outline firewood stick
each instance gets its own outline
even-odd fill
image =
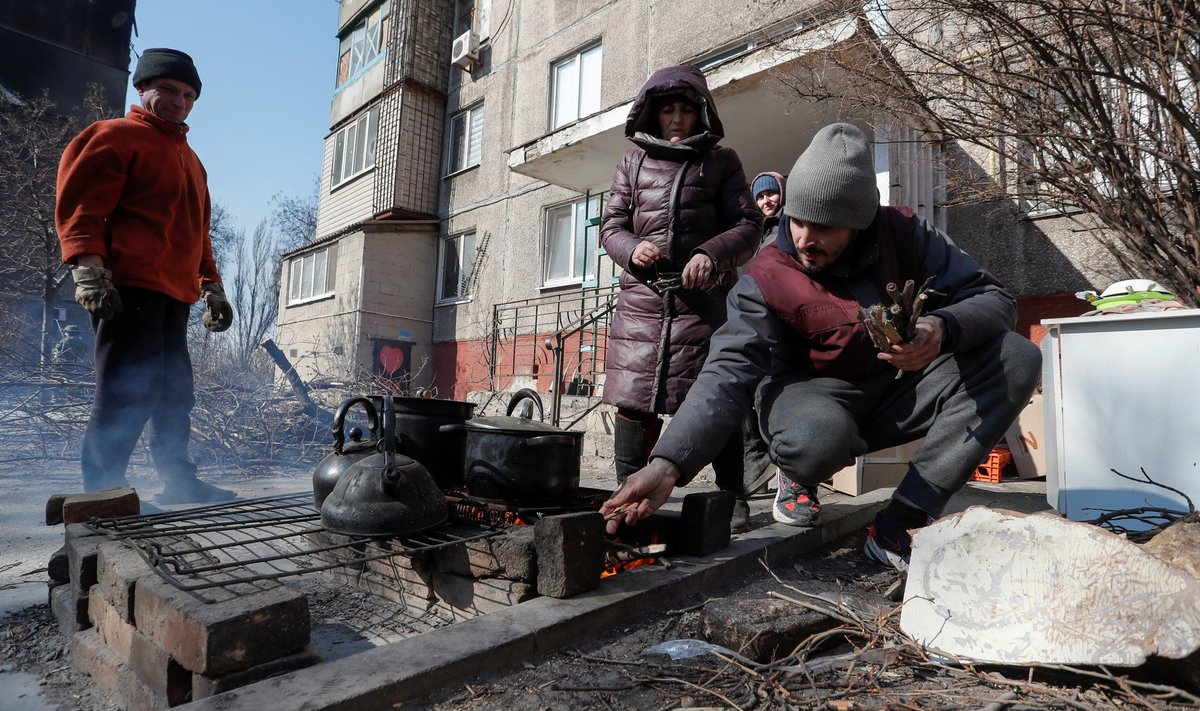
[[[890,318],[890,322],[900,334],[902,343],[911,340],[912,334],[908,329],[908,325],[910,320],[903,305],[899,304],[894,304],[889,308]]]
[[[893,324],[889,321],[886,315],[879,319],[879,326],[891,344],[899,344],[906,341]]]
[[[915,282],[910,279],[905,282],[903,289],[903,297],[910,305],[914,297]]]
[[[881,352],[890,350],[890,344],[887,343],[886,337],[878,327],[870,316],[866,311],[860,309],[858,316],[859,320],[864,326],[872,342]]]
[[[910,319],[909,328],[910,332],[915,336],[916,332],[916,325],[922,313],[928,297],[926,293],[922,292],[915,298]]]
[[[902,304],[902,296],[900,291],[896,284],[890,282],[886,284],[885,289],[888,296],[892,299],[895,304]]]

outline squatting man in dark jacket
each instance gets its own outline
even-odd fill
[[[702,372],[644,468],[633,474],[600,509],[605,515],[623,511],[607,523],[610,531],[645,518],[664,504],[675,486],[685,484],[711,459],[722,438],[755,402],[772,461],[781,471],[773,515],[778,522],[815,524],[816,486],[863,453],[926,437],[887,508],[880,512],[868,532],[866,555],[882,565],[906,569],[911,545],[910,531],[938,518],[1028,401],[1040,372],[1040,352],[1031,342],[1015,333],[1016,301],[985,271],[946,236],[906,210],[879,205],[871,146],[863,132],[850,124],[833,124],[820,130],[790,171],[778,240],[756,255],[728,298],[728,322],[716,332]],[[860,307],[889,302],[884,286],[912,279],[919,286],[932,277],[927,305],[911,340],[880,354],[857,318]]]
[[[128,460],[145,425],[150,423],[149,447],[165,491],[157,498],[160,503],[210,502],[234,498],[234,493],[199,480],[188,454],[190,412],[194,404],[192,367],[187,347],[187,323],[191,305],[203,296],[206,308],[202,323],[211,331],[225,331],[232,323],[234,313],[224,294],[210,240],[210,201],[205,170],[187,142],[187,118],[202,88],[192,57],[178,50],[157,48],[145,50],[132,77],[141,101],[125,117],[93,123],[72,140],[61,157],[57,185],[56,223],[64,262],[71,265],[77,300],[90,314],[95,337],[96,390],[82,448],[82,473],[86,491],[125,486]]]

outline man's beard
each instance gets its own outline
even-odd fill
[[[828,262],[820,266],[808,263],[803,260],[804,256],[813,257],[827,257],[827,253],[823,250],[817,249],[815,250],[798,252],[802,259],[798,259],[799,265],[802,272],[808,275],[818,275],[826,271],[832,262]]]

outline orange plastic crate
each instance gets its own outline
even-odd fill
[[[1010,450],[997,448],[992,450],[985,461],[979,466],[973,476],[971,480],[997,484],[1001,481],[1004,468],[1011,460],[1012,456]]]

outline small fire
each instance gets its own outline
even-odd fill
[[[606,555],[606,565],[600,576],[601,580],[612,577],[621,572],[631,570],[658,562],[658,558],[652,555],[665,553],[667,548],[666,544],[660,543],[657,530],[655,531],[649,544],[639,547],[632,547],[621,544],[619,540],[613,541],[618,550],[611,550]]]
[[[617,575],[618,573],[634,569],[658,562],[656,558],[643,558],[627,561],[615,561],[607,563],[600,576],[602,580]]]

